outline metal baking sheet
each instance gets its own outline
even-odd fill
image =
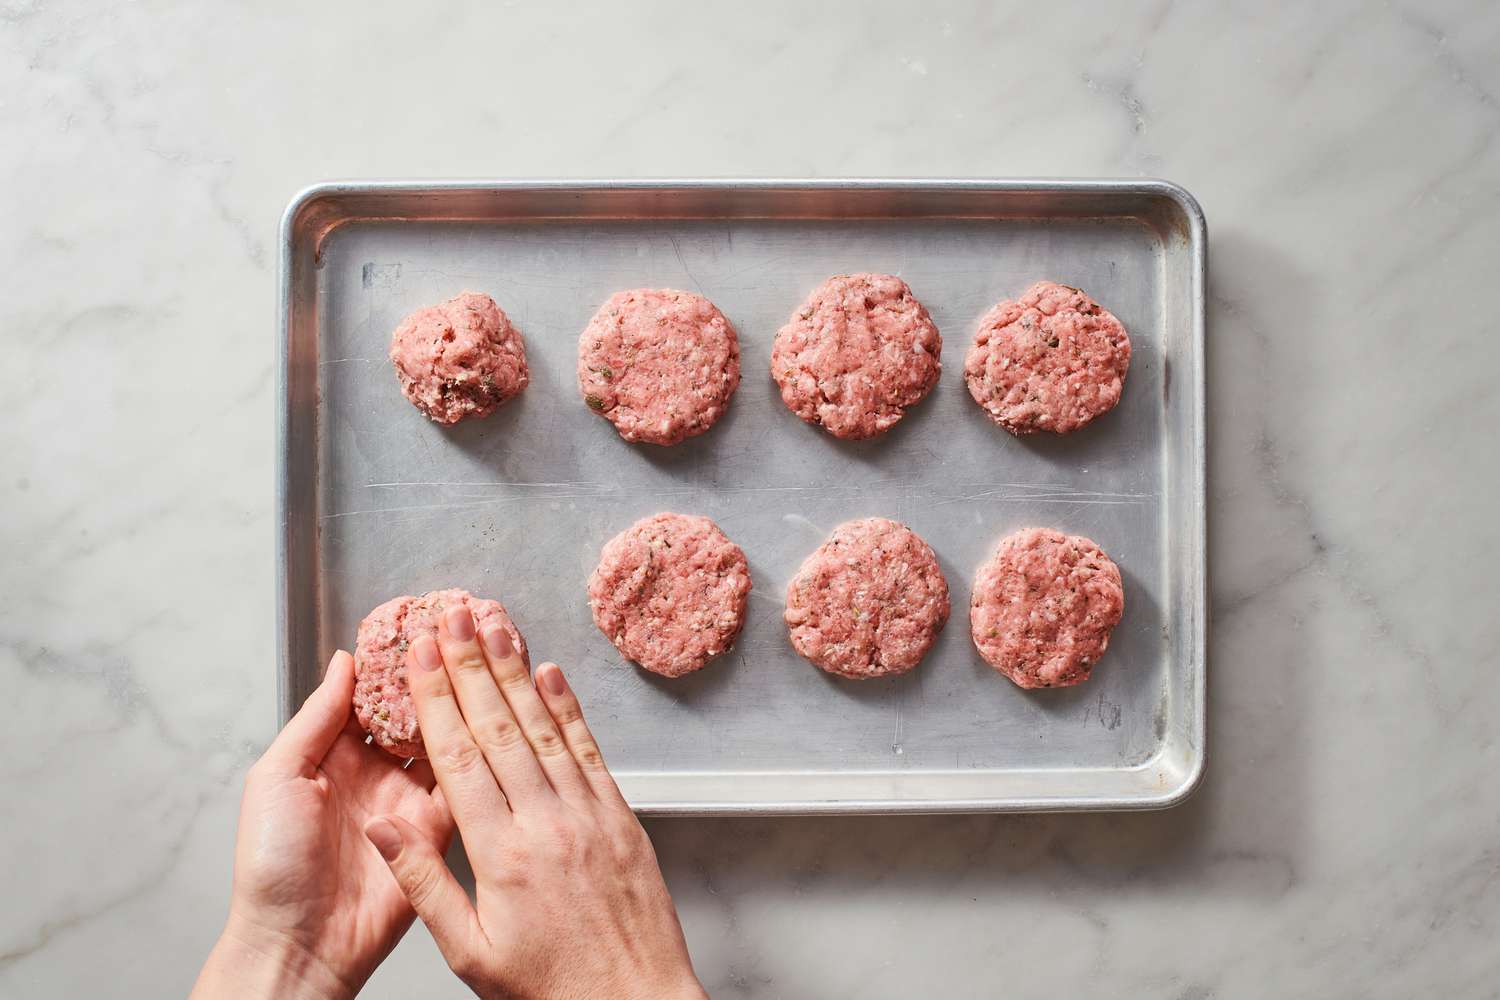
[[[1152,808],[1173,804],[1191,792],[1203,769],[1205,715],[1204,218],[1183,189],[1161,181],[822,181],[335,183],[307,189],[288,207],[282,231],[283,370],[280,421],[280,710],[286,718],[313,687],[332,649],[351,646],[361,615],[393,595],[455,585],[505,602],[538,656],[564,665],[627,797],[642,814],[888,813]],[[828,275],[853,270],[898,273],[927,306],[945,338],[941,384],[890,433],[865,443],[840,442],[795,418],[782,406],[767,369],[772,336],[810,289]],[[858,682],[831,678],[794,654],[780,616],[787,579],[838,521],[879,514],[909,523],[940,555],[955,609],[942,638],[915,672],[899,679]],[[671,449],[625,443],[580,401],[573,374],[578,333],[609,293],[638,285],[699,290],[730,316],[741,338],[744,379],[726,417],[710,432]],[[747,627],[731,653],[686,679],[665,681],[627,664],[591,623],[584,584],[603,542],[638,517],[666,509],[710,515],[748,553],[754,584]],[[967,606],[974,571],[1002,535],[1022,526],[1047,526],[1094,537],[1123,569],[1126,614],[1092,679],[1076,689],[1022,692],[985,665],[969,642]],[[1119,407],[1079,434],[1015,439],[989,422],[966,394],[961,362],[980,314],[1043,276],[1086,289],[1124,321],[1135,348]],[[421,417],[401,396],[386,356],[390,333],[405,313],[468,289],[492,294],[525,335],[533,383],[492,417],[446,430]]]

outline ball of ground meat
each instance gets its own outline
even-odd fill
[[[405,397],[428,417],[448,426],[468,417],[484,417],[521,392],[530,381],[523,338],[497,304],[488,295],[466,292],[435,306],[419,309],[402,320],[393,335],[389,354]]]

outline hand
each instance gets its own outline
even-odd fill
[[[234,879],[228,923],[194,990],[194,996],[353,997],[415,918],[406,897],[361,831],[372,816],[400,816],[410,837],[435,855],[446,849],[453,823],[426,762],[405,762],[369,745],[352,712],[353,658],[342,650],[333,657],[324,680],[247,775],[237,836]]]
[[[479,637],[469,610],[454,605],[440,619],[437,637],[417,638],[408,652],[408,678],[436,778],[456,820],[475,875],[477,901],[472,904],[429,838],[402,816],[376,818],[365,828],[454,971],[482,998],[561,1000],[707,998],[692,970],[682,931],[649,841],[608,772],[573,693],[555,663],[539,666],[534,683],[502,628],[490,627]]]

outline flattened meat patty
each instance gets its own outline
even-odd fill
[[[1124,596],[1120,571],[1096,543],[1088,539],[1042,528],[1016,532],[1002,540],[993,558],[980,569],[975,581],[971,602],[971,637],[984,659],[1022,688],[1071,686],[1085,681],[1106,649],[1111,633],[1123,615]]]
[[[426,758],[406,674],[406,653],[412,641],[424,634],[437,635],[437,615],[454,603],[467,603],[479,630],[496,623],[505,629],[519,655],[529,663],[526,643],[503,606],[497,601],[476,598],[460,588],[427,592],[419,597],[403,596],[387,601],[370,612],[358,627],[355,650],[355,683],[354,704],[358,720],[377,745],[399,757]]]
[[[1016,435],[1043,431],[1066,433],[1080,429],[1118,403],[1131,358],[1131,342],[1120,321],[1079,289],[1042,280],[1029,288],[1018,300],[1001,301],[982,318],[965,362],[965,381],[973,398],[997,424]]]
[[[932,549],[908,527],[885,518],[867,518],[838,525],[822,546],[809,556],[788,586],[784,616],[795,651],[825,671],[849,678],[864,679],[904,673],[913,669],[927,653],[950,615],[949,589]]]
[[[838,438],[865,439],[885,432],[904,416],[906,409],[920,402],[939,381],[941,338],[927,311],[900,277],[878,274],[852,274],[832,276],[816,289],[777,334],[772,349],[772,373],[787,407],[805,421],[820,426]]]
[[[702,668],[710,659],[729,649],[742,629],[751,582],[745,554],[708,517],[661,513],[636,522],[604,545],[599,562],[588,583],[589,602],[596,625],[624,656],[650,671],[666,677],[678,677]]]
[[[670,446],[708,430],[724,413],[740,379],[740,353],[736,331],[719,309],[702,296],[675,290],[638,289],[616,293],[594,315],[580,337],[577,370],[577,384],[587,406],[611,422],[624,440]]]

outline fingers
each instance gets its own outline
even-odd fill
[[[468,840],[477,843],[490,842],[497,827],[509,821],[510,810],[490,768],[464,720],[439,648],[432,636],[422,635],[412,641],[407,657],[407,676],[430,765],[458,826]]]
[[[523,808],[551,791],[535,755],[508,704],[501,694],[476,634],[472,614],[464,604],[451,605],[439,618],[437,642],[467,728],[512,808]]]
[[[584,719],[578,699],[557,664],[548,662],[538,666],[536,687],[546,707],[562,734],[571,754],[589,786],[601,801],[626,805],[624,798],[606,766],[598,745]]]
[[[261,761],[262,767],[276,773],[291,776],[311,776],[332,747],[352,714],[354,675],[353,656],[341,649],[333,655],[323,680],[268,748]]]
[[[592,797],[592,793],[567,746],[554,720],[539,696],[525,661],[505,628],[492,624],[483,629],[480,638],[493,678],[521,729],[534,755],[551,786],[564,801],[581,801]]]
[[[431,842],[406,820],[393,815],[374,818],[364,828],[365,835],[385,860],[404,895],[429,929],[446,960],[455,968],[461,968],[486,938],[469,898]]]

